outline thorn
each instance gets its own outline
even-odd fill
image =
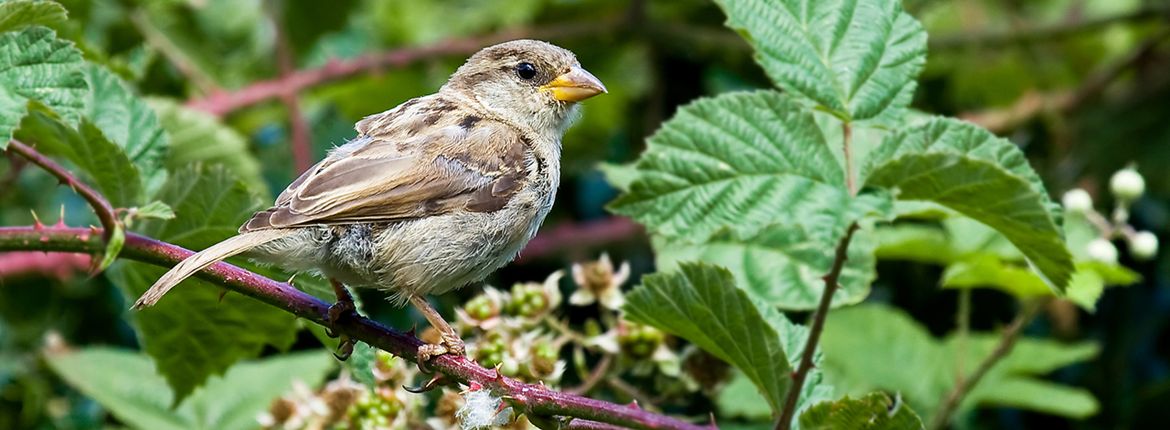
[[[54,226],[54,227],[58,227],[62,228],[67,226],[66,225],[64,221],[65,217],[65,208],[63,204],[60,206],[59,213],[59,218],[57,222]]]
[[[295,287],[294,282],[294,281],[297,275],[296,273],[295,273],[291,275],[286,282],[288,285],[293,286]]]
[[[628,405],[629,408],[640,410],[642,409],[638,403],[636,399],[631,401]]]
[[[414,324],[406,333],[408,336],[413,337],[417,337],[417,324]]]
[[[714,416],[713,412],[709,412],[709,423],[708,427],[714,430],[718,430],[718,428],[716,424],[715,416]]]
[[[504,382],[504,376],[500,370],[502,367],[502,363],[498,363],[493,369],[494,373],[493,381],[500,383]]]
[[[442,385],[444,380],[446,379],[445,375],[441,373],[436,373],[430,380],[420,387],[408,387],[404,385],[402,388],[407,391],[416,394],[420,394],[431,391]]]
[[[483,387],[479,382],[475,381],[470,381],[469,384],[469,388],[465,391],[471,392],[478,391],[483,389]]]
[[[350,356],[352,355],[354,348],[356,342],[344,335],[343,334],[339,342],[337,351],[332,354],[338,361],[347,361]]]
[[[34,221],[34,230],[35,230],[39,231],[44,229],[45,227],[43,223],[40,220],[35,210],[30,210],[32,216]]]

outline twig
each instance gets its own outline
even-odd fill
[[[291,151],[297,172],[307,171],[312,166],[312,154],[311,135],[308,124],[302,112],[297,89],[293,88],[286,88],[284,92],[280,94],[280,98],[288,112],[291,133],[290,138]],[[280,18],[282,11],[279,5],[274,2],[269,2],[268,13],[275,32],[277,63],[281,80],[295,73],[295,63],[294,54],[281,19]]]
[[[99,193],[78,179],[69,171],[51,159],[38,152],[33,148],[17,140],[11,140],[8,147],[8,151],[21,156],[45,170],[58,179],[62,185],[67,185],[88,202],[93,209],[103,228],[103,240],[108,241],[119,221],[111,204]]]
[[[952,49],[973,46],[992,48],[1008,45],[1031,43],[1037,41],[1059,39],[1087,32],[1094,31],[1118,23],[1170,17],[1170,8],[1162,6],[1149,6],[1130,12],[1091,20],[1067,22],[1049,26],[1023,30],[977,33],[966,33],[955,35],[932,36],[930,42],[930,51]]]
[[[839,279],[847,258],[848,246],[855,232],[859,227],[855,221],[848,228],[836,247],[833,265],[828,273],[823,276],[825,287],[818,307],[813,316],[813,321],[810,326],[808,335],[798,368],[792,375],[792,381],[785,399],[785,403],[775,428],[779,430],[788,430],[796,411],[796,404],[801,392],[808,373],[813,366],[813,360],[830,306],[835,292],[839,286]]]
[[[959,379],[949,394],[935,412],[927,428],[933,430],[939,430],[944,428],[962,400],[989,371],[993,367],[1011,352],[1024,326],[1033,320],[1043,305],[1043,299],[1026,305],[1007,328],[1003,332],[998,343],[995,348],[968,377]]]
[[[500,375],[496,370],[484,368],[465,357],[445,355],[431,359],[428,366],[456,382],[467,384],[474,381],[506,398],[521,411],[537,416],[555,416],[572,417],[637,429],[682,429],[695,430],[707,428],[641,409],[554,391],[542,385],[525,383]],[[199,278],[253,298],[319,324],[327,323],[330,305],[285,283],[272,280],[221,261],[198,273]],[[93,238],[94,230],[86,228],[50,227],[45,228],[23,227],[0,227],[0,251],[23,250],[74,252],[93,254],[104,251],[104,246]],[[346,319],[333,324],[336,331],[413,362],[423,342],[415,337],[386,327],[375,321],[360,316]],[[172,266],[193,253],[183,248],[134,233],[128,233],[121,257],[166,267]]]
[[[964,288],[959,291],[958,307],[958,311],[956,315],[957,331],[957,347],[956,370],[956,378],[961,378],[961,375],[966,366],[965,360],[967,355],[970,334],[971,294],[971,289]]]
[[[541,256],[548,255],[565,248],[580,248],[604,244],[636,237],[642,232],[642,227],[625,217],[613,217],[602,220],[582,223],[565,223],[540,233],[523,250],[516,261],[523,262]]]
[[[256,82],[238,90],[230,91],[215,91],[204,97],[188,101],[187,106],[219,116],[265,101],[278,98],[284,93],[299,92],[307,88],[353,75],[389,68],[402,67],[426,59],[444,56],[471,54],[488,45],[512,39],[525,38],[558,39],[600,34],[618,27],[619,21],[610,20],[601,22],[579,23],[529,30],[511,30],[485,36],[447,40],[424,46],[404,48],[369,54],[348,60],[333,60],[320,67],[297,71],[275,79]]]
[[[1145,57],[1170,36],[1170,26],[1159,30],[1127,55],[1117,61],[1101,67],[1088,76],[1077,89],[1049,93],[1029,92],[1025,94],[1010,106],[1006,108],[964,113],[959,116],[964,119],[980,125],[994,132],[1000,133],[1011,130],[1045,112],[1065,113],[1075,110],[1105,90],[1108,85],[1122,75],[1123,72]]]
[[[648,406],[654,404],[653,398],[639,390],[638,388],[617,377],[610,376],[610,377],[605,378],[605,383],[610,387],[619,392],[620,392],[633,399],[635,405],[640,404]]]
[[[161,30],[153,23],[143,10],[137,10],[130,15],[130,20],[143,36],[147,43],[159,51],[179,72],[192,81],[199,90],[204,93],[211,93],[217,91],[218,85],[212,77],[198,67],[192,59]]]
[[[48,278],[63,281],[71,279],[73,275],[86,272],[93,263],[91,257],[83,254],[65,253],[52,253],[33,251],[26,252],[11,252],[0,254],[0,282],[11,279],[17,279],[26,276],[36,276],[40,279]]]
[[[612,355],[604,355],[584,381],[576,387],[567,389],[566,392],[579,395],[587,394],[590,391],[602,380],[609,369],[612,359]]]

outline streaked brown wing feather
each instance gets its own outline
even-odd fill
[[[344,146],[297,179],[278,198],[274,207],[257,213],[240,230],[245,231],[306,225],[390,221],[437,215],[461,209],[480,212],[500,210],[525,181],[526,140],[511,127],[492,121],[478,121],[473,129],[462,128],[457,124],[463,116],[453,114],[441,119],[423,118],[435,124],[420,131],[411,124],[395,124],[393,118],[381,120],[404,132],[382,129],[378,137],[362,136],[367,141]],[[489,156],[473,156],[472,150]]]

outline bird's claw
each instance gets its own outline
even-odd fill
[[[326,335],[332,338],[339,338],[339,342],[337,350],[333,355],[340,361],[345,361],[352,355],[354,348],[356,342],[347,335],[336,332],[336,324],[346,318],[356,315],[356,307],[352,300],[339,300],[330,306],[328,312],[328,323],[325,329]]]
[[[434,357],[447,354],[459,356],[464,356],[466,352],[466,347],[463,341],[457,335],[444,333],[441,336],[440,342],[435,344],[425,344],[419,347],[417,354],[417,364],[420,371],[429,374],[433,372],[426,365]]]

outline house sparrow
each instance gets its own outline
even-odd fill
[[[439,294],[479,280],[512,260],[534,235],[551,208],[559,182],[562,135],[573,120],[578,102],[607,91],[600,81],[582,68],[571,51],[536,40],[516,40],[485,48],[468,59],[435,94],[412,99],[388,111],[366,117],[355,125],[359,136],[334,150],[289,185],[270,208],[256,213],[239,229],[240,233],[187,258],[164,275],[134,303],[135,310],[151,306],[179,282],[218,261],[239,254],[294,271],[318,271],[330,279],[339,300],[330,310],[331,323],[353,311],[352,300],[344,286],[377,288],[388,293],[395,304],[413,303],[441,334],[441,342],[420,348],[420,364],[435,355],[465,352],[459,336],[425,300],[427,294]],[[342,347],[353,347],[347,338]]]

